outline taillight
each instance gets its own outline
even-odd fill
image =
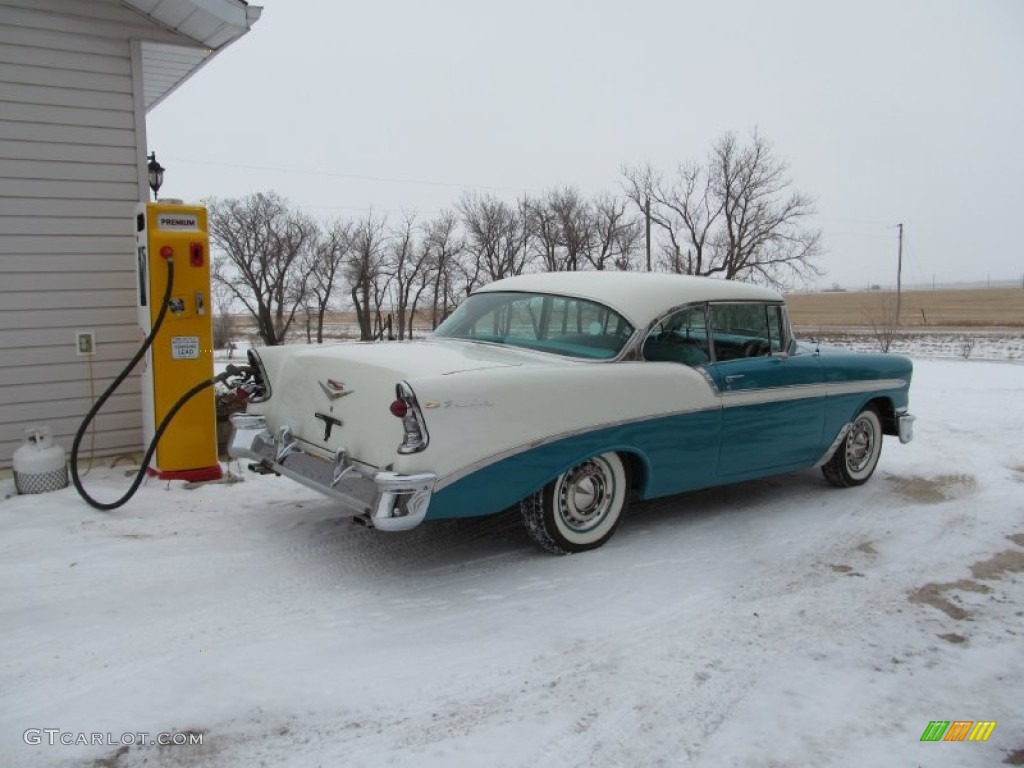
[[[389,407],[391,413],[402,420],[403,428],[403,439],[398,449],[399,454],[410,454],[424,450],[427,446],[429,440],[423,417],[411,387],[405,382],[400,382],[396,387],[396,398]]]

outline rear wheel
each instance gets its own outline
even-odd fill
[[[628,470],[621,457],[615,453],[606,453],[587,460],[565,471],[542,489],[521,502],[520,507],[526,529],[535,542],[548,551],[557,554],[575,553],[597,548],[610,539],[628,505],[629,495],[629,481]]]
[[[838,487],[850,487],[863,484],[871,477],[877,465],[881,452],[883,431],[880,418],[876,409],[872,406],[867,406],[856,418],[846,436],[829,461],[821,467],[826,480]]]

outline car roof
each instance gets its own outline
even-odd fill
[[[606,271],[547,272],[525,274],[496,281],[480,288],[476,292],[510,291],[515,292],[532,292],[565,295],[592,300],[608,306],[620,313],[636,327],[643,326],[661,316],[669,309],[688,303],[706,301],[783,301],[781,294],[767,288],[737,281],[653,272]]]

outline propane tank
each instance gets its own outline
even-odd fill
[[[25,442],[14,452],[13,461],[15,484],[18,494],[34,494],[48,492],[65,488],[68,484],[68,475],[64,449],[58,444],[54,443],[50,427],[40,425],[25,428]]]

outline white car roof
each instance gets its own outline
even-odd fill
[[[641,327],[663,315],[667,310],[686,303],[706,301],[784,301],[780,294],[768,288],[736,281],[653,272],[577,271],[532,273],[498,280],[480,288],[476,292],[506,291],[547,293],[585,298],[607,305],[624,316],[636,327]]]

